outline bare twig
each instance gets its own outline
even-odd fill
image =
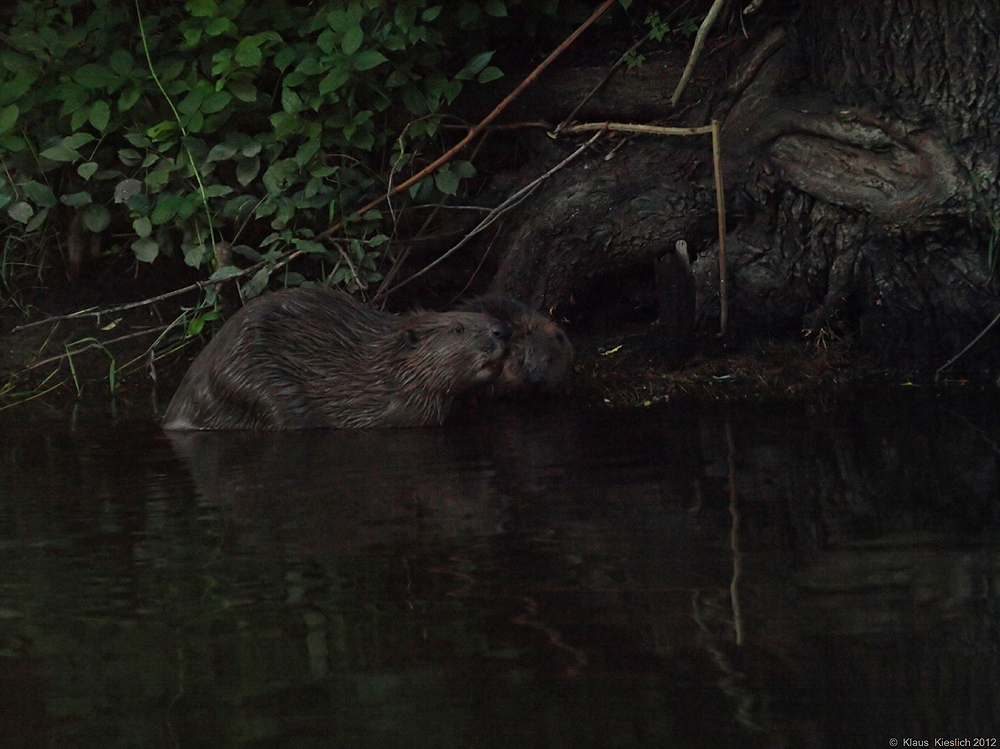
[[[517,205],[530,195],[537,187],[554,174],[565,167],[589,148],[605,131],[600,130],[572,153],[556,165],[515,193],[497,207],[455,245],[435,260],[388,290],[379,292],[376,296],[376,300],[405,286],[428,272],[452,255],[474,237],[490,226],[506,212]]]
[[[106,308],[90,308],[63,315],[49,317],[14,327],[10,332],[18,332],[44,324],[67,320],[94,317],[99,318],[106,315],[150,305],[160,301],[239,277],[259,268],[263,263],[258,264],[232,274],[223,279],[200,281],[179,289],[139,301]]]
[[[987,326],[960,351],[935,371],[935,383],[939,378],[940,374],[960,358],[976,344],[1000,320],[1000,313],[998,313]]]
[[[123,341],[162,331],[170,327],[170,325],[166,325],[138,331],[106,341],[95,341],[75,350],[39,361],[27,366],[24,371],[30,371],[51,363],[62,361],[70,357],[88,350],[96,348],[104,348],[108,345],[119,343]]]
[[[698,30],[690,57],[680,80],[671,99],[671,106],[676,107],[693,73],[694,68],[704,46],[708,33],[725,3],[725,0],[714,0],[713,4]]]
[[[570,126],[563,129],[563,133],[571,134],[598,130],[628,132],[672,136],[681,136],[713,133],[712,125],[692,127],[670,127],[612,122],[600,122],[598,123],[586,123]]]
[[[718,120],[713,120],[711,125],[713,157],[713,168],[715,179],[718,225],[719,258],[720,330],[720,336],[724,336],[726,332],[728,315],[727,258],[726,247],[726,218],[725,201],[721,163],[720,127]]]

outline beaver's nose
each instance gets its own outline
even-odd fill
[[[512,334],[512,327],[505,323],[496,321],[491,328],[491,336],[503,342],[508,342]]]

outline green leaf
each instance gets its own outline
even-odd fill
[[[442,10],[443,6],[439,5],[425,9],[421,15],[422,22],[430,23],[436,19]]]
[[[309,254],[318,254],[322,255],[326,252],[326,248],[322,243],[311,240],[295,239],[292,244],[299,250]]]
[[[104,205],[96,203],[92,203],[85,208],[82,213],[82,217],[85,225],[91,232],[98,233],[103,231],[110,225],[111,217],[110,211]]]
[[[196,88],[188,93],[177,105],[178,112],[189,115],[199,111],[200,107],[206,96],[206,92],[202,89]]]
[[[268,193],[273,196],[277,196],[283,193],[285,187],[293,181],[299,167],[293,159],[283,159],[271,165],[265,172],[262,178],[262,181]]]
[[[126,202],[131,198],[141,192],[142,188],[142,182],[133,178],[127,178],[118,183],[115,187],[114,194],[114,202],[117,204]]]
[[[142,262],[150,263],[154,261],[159,253],[159,245],[155,240],[149,237],[142,237],[133,242],[131,247],[132,251],[136,258]]]
[[[129,143],[138,148],[148,148],[152,146],[152,142],[146,135],[139,133],[127,133],[123,136]]]
[[[26,224],[34,214],[34,209],[30,204],[24,201],[18,201],[11,206],[7,211],[10,218],[19,223]]]
[[[507,17],[507,10],[502,0],[487,0],[484,4],[484,9],[489,16],[496,17]]]
[[[318,151],[321,145],[319,139],[309,139],[302,144],[297,151],[294,160],[300,167],[306,165]]]
[[[295,59],[297,54],[296,49],[291,46],[288,46],[281,49],[275,54],[274,60],[274,64],[282,73]]]
[[[473,56],[461,71],[455,77],[460,80],[470,80],[479,74],[488,64],[495,51],[488,51]]]
[[[413,86],[406,86],[401,93],[401,99],[408,110],[417,117],[421,117],[428,113],[428,108],[426,100],[421,92]]]
[[[12,104],[0,110],[0,135],[12,129],[16,122],[19,114],[19,108],[16,104]]]
[[[149,219],[156,225],[161,225],[168,222],[176,216],[179,204],[179,200],[177,195],[169,194],[161,195]]]
[[[240,271],[236,266],[231,265],[227,265],[219,268],[209,276],[209,281],[216,281],[223,280],[238,275]]]
[[[118,155],[119,159],[127,166],[135,166],[141,163],[143,159],[141,154],[137,151],[133,149],[123,149],[125,148],[119,150]]]
[[[346,30],[341,41],[341,48],[344,54],[349,56],[357,52],[364,40],[364,33],[360,26],[356,25]]]
[[[208,252],[208,248],[204,242],[198,244],[185,246],[183,251],[185,263],[191,267],[198,268],[204,263]]]
[[[274,128],[275,138],[279,141],[285,141],[299,130],[299,120],[295,115],[280,111],[271,115],[270,120]]]
[[[27,149],[28,145],[26,140],[18,136],[8,135],[0,136],[0,148],[14,153],[18,153]]]
[[[255,37],[246,37],[237,44],[234,55],[234,59],[241,67],[254,67],[260,64],[263,58],[263,54],[259,45],[262,39]]]
[[[349,79],[349,74],[346,70],[335,69],[326,75],[319,84],[318,89],[320,93],[324,96],[341,88]]]
[[[16,101],[24,96],[30,89],[38,77],[37,73],[25,69],[25,65],[26,61],[17,60],[7,64],[7,69],[19,68],[12,80],[6,81],[0,89],[0,104],[5,105]]]
[[[233,96],[241,101],[248,103],[256,102],[257,96],[257,89],[253,84],[247,81],[235,80],[231,79],[226,82],[227,89],[231,92]]]
[[[52,190],[46,185],[33,180],[30,180],[20,185],[20,187],[25,196],[35,204],[45,207],[54,207],[58,202]]]
[[[242,296],[246,299],[252,298],[260,294],[266,286],[269,281],[271,270],[268,266],[259,270],[247,283],[242,286]]]
[[[37,213],[27,224],[24,230],[29,233],[37,230],[45,224],[49,212],[49,208],[44,208]]]
[[[112,52],[109,59],[109,64],[112,70],[120,76],[125,77],[132,71],[135,66],[135,61],[131,53],[125,49],[119,47]]]
[[[369,70],[389,60],[384,55],[376,50],[365,50],[352,58],[352,64],[355,70],[362,71]]]
[[[162,140],[177,130],[178,126],[177,122],[173,120],[165,120],[149,128],[146,133],[153,141]]]
[[[224,34],[230,34],[234,35],[238,34],[238,29],[234,23],[227,17],[215,17],[205,27],[205,33],[211,36],[220,36]]]
[[[133,228],[137,235],[142,238],[149,237],[152,232],[152,223],[149,217],[144,216],[138,218],[133,221]]]
[[[94,141],[95,137],[91,133],[77,132],[65,137],[61,140],[61,144],[70,148],[77,149]]]
[[[188,0],[185,4],[185,8],[192,16],[199,17],[212,17],[216,15],[218,10],[215,0]]]
[[[232,142],[228,141],[214,145],[205,158],[205,162],[209,163],[214,162],[227,160],[233,157],[236,153],[238,149],[237,145]]]
[[[477,79],[479,83],[484,84],[500,78],[504,76],[504,73],[498,68],[494,66],[488,66],[478,75]]]
[[[199,111],[193,113],[181,122],[188,132],[201,132],[205,119],[203,114]]]
[[[462,82],[455,80],[446,84],[442,92],[449,104],[452,103],[461,91],[462,87]]]
[[[458,177],[464,179],[474,177],[477,171],[471,162],[463,160],[451,162],[452,169]]]
[[[91,204],[93,201],[89,192],[77,192],[69,194],[63,195],[58,199],[61,203],[72,208],[79,209]]]
[[[182,48],[188,48],[188,49],[196,47],[200,41],[202,36],[202,28],[186,28],[183,32],[184,42],[183,40]]]
[[[85,180],[89,180],[92,175],[98,170],[99,166],[97,162],[90,161],[92,162],[85,162],[77,167],[77,172],[80,177]]]
[[[131,109],[139,99],[141,94],[140,88],[133,84],[126,87],[119,96],[117,103],[118,111],[125,112]]]
[[[110,118],[110,109],[106,101],[102,100],[98,100],[91,105],[89,113],[89,120],[92,126],[99,132],[104,133],[108,125]]]
[[[232,99],[232,95],[225,91],[218,91],[206,97],[201,106],[200,111],[205,114],[212,114],[220,112],[228,106]]]
[[[439,191],[447,195],[456,195],[459,184],[459,177],[446,167],[442,167],[435,175],[435,185]]]
[[[83,157],[77,151],[62,144],[57,145],[46,149],[40,153],[40,157],[52,160],[58,162],[71,162]]]
[[[256,177],[260,169],[260,161],[258,157],[241,158],[237,165],[236,176],[239,183],[245,187],[251,183]]]
[[[394,70],[386,80],[385,83],[386,88],[396,88],[409,82],[410,78],[409,74],[402,70]]]
[[[301,97],[293,90],[285,86],[282,90],[281,99],[282,109],[287,113],[294,115],[301,111],[303,106]]]
[[[72,77],[75,82],[88,89],[99,89],[108,87],[119,82],[120,77],[107,67],[94,63],[90,63],[81,66],[74,71]]]

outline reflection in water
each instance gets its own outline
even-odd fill
[[[163,435],[150,420],[86,419],[72,428],[53,418],[0,423],[0,734],[13,746],[470,747],[887,746],[889,739],[990,736],[1000,722],[998,672],[998,448],[1000,432],[990,395],[965,399],[882,394],[824,408],[807,403],[581,412],[560,404],[497,407],[442,429],[282,434],[206,433]]]

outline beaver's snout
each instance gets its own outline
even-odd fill
[[[509,341],[513,333],[513,328],[507,323],[496,321],[490,330],[491,337],[505,344]]]

